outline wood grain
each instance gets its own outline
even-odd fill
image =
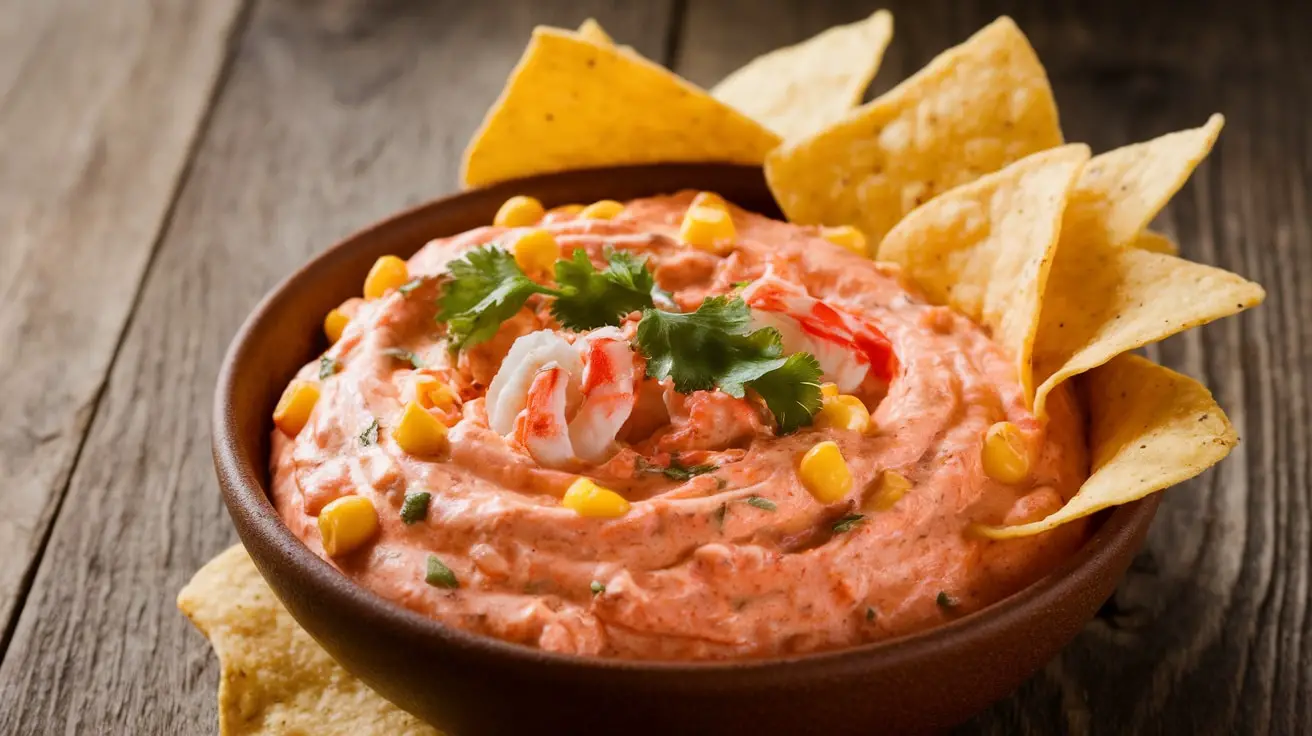
[[[0,343],[9,357],[0,377],[0,508],[0,631],[5,633],[57,509],[139,285],[217,78],[239,2],[223,0],[194,4],[184,0],[0,0],[0,299]]]
[[[1227,114],[1227,126],[1211,159],[1161,217],[1158,226],[1179,239],[1185,257],[1229,268],[1268,286],[1268,304],[1249,314],[1173,339],[1151,353],[1166,364],[1205,380],[1226,407],[1245,441],[1220,468],[1169,492],[1145,550],[1104,611],[1058,659],[1013,696],[959,729],[961,733],[1017,734],[1236,733],[1312,734],[1311,493],[1308,483],[1312,317],[1312,129],[1307,122],[1312,89],[1312,54],[1295,29],[1312,26],[1308,5],[1282,2],[1212,3],[1171,4],[1124,1],[1093,4],[886,2],[895,15],[895,37],[874,87],[885,90],[1001,13],[1014,16],[1048,67],[1068,139],[1089,142],[1096,152],[1200,123],[1214,110]],[[690,0],[677,69],[706,85],[767,48],[800,40],[823,27],[861,17],[873,8],[841,1],[756,4],[748,0]]]
[[[572,25],[595,13],[615,36],[658,58],[664,48],[669,6],[655,3],[626,9],[599,2],[433,2],[429,0],[271,0],[256,7],[110,377],[45,555],[0,672],[0,734],[213,733],[217,665],[205,641],[176,610],[173,597],[192,572],[234,539],[219,499],[209,454],[209,405],[219,361],[230,337],[261,294],[311,254],[378,217],[454,188],[458,155],[538,21]],[[100,307],[69,292],[38,303],[84,315]],[[150,137],[148,128],[132,127],[135,135]]]

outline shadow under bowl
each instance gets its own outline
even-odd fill
[[[323,314],[357,292],[372,263],[385,253],[408,257],[429,240],[486,225],[508,196],[528,193],[550,206],[609,198],[622,200],[688,189],[714,190],[748,210],[779,217],[759,167],[698,164],[622,167],[540,176],[444,198],[392,217],[339,243],[304,266],[265,297],[237,334],[225,358],[215,396],[212,449],[223,496],[240,537],[259,570],[294,618],[345,668],[404,709],[455,734],[514,733],[852,733],[929,731],[957,724],[1013,690],[1070,641],[1111,593],[1140,547],[1157,508],[1160,493],[1102,514],[1089,541],[1045,578],[987,608],[920,634],[841,650],[775,659],[719,662],[635,662],[556,654],[456,630],[396,605],[350,581],[294,537],[269,502],[271,412],[288,380],[326,347],[321,332]]]

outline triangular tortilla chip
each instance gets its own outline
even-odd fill
[[[244,548],[237,544],[207,563],[178,595],[178,606],[210,641],[222,665],[218,697],[219,727],[222,736],[269,736],[295,733],[325,736],[440,736],[438,731],[379,696],[335,662],[290,616],[263,580]]]
[[[992,338],[1013,354],[1026,396],[1032,396],[1030,360],[1050,263],[1057,244],[1068,194],[1090,154],[1088,147],[1077,143],[1037,153],[978,180],[945,193],[910,213],[891,231],[880,246],[878,259],[898,263],[933,302],[948,305],[992,329]]]
[[[1180,189],[1200,162],[1208,155],[1224,124],[1224,117],[1214,113],[1203,127],[1170,133],[1146,142],[1126,146],[1101,154],[1090,161],[1081,177],[1068,209],[1066,230],[1080,233],[1085,240],[1099,239],[1114,247],[1130,244]]]
[[[1232,425],[1206,388],[1197,381],[1132,354],[1124,354],[1089,372],[1083,382],[1090,414],[1090,443],[1093,472],[1073,498],[1059,510],[1041,521],[1009,527],[976,529],[982,534],[996,540],[1037,534],[1112,506],[1128,503],[1191,478],[1223,459],[1239,441]]]
[[[595,19],[587,17],[577,30],[579,36],[585,40],[595,44],[606,46],[613,46],[614,43],[611,37]]]
[[[1041,417],[1046,395],[1062,381],[1111,360],[1115,356],[1259,304],[1266,294],[1260,286],[1223,270],[1128,246],[1178,189],[1211,146],[1221,121],[1217,115],[1203,128],[1175,133],[1097,156],[1089,162],[1071,198],[1046,290],[1034,355],[1035,410]]]
[[[906,213],[940,193],[983,176],[1031,154],[1063,143],[1056,108],[1044,69],[1024,36],[1009,18],[1003,17],[943,54],[902,84],[830,127],[810,137],[788,142],[768,155],[765,172],[772,191],[790,221],[801,224],[852,225],[862,230],[873,248]]]
[[[467,186],[479,186],[535,174],[602,166],[650,163],[707,162],[759,163],[780,140],[773,133],[673,73],[631,52],[586,41],[571,31],[539,27],[497,102],[493,105],[465,152],[462,179]]]
[[[1179,254],[1179,246],[1166,235],[1150,230],[1142,231],[1132,242],[1130,246],[1152,252],[1175,256]]]
[[[734,107],[786,139],[792,139],[811,134],[841,119],[858,104],[877,71],[893,32],[893,17],[888,11],[879,10],[863,21],[830,28],[803,42],[762,55],[726,77],[710,91],[715,98]]]

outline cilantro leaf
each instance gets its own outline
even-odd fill
[[[607,250],[608,267],[603,271],[597,271],[583,249],[575,249],[571,260],[561,259],[555,263],[555,276],[560,292],[552,306],[552,316],[567,329],[581,331],[609,325],[618,325],[627,313],[653,306],[654,278],[642,259],[626,252]]]
[[[525,275],[509,252],[493,244],[473,249],[448,265],[436,320],[447,324],[453,346],[458,349],[470,347],[493,337],[502,323],[516,314],[533,294],[551,294],[555,292],[534,282]]]
[[[743,396],[743,383],[783,364],[782,347],[776,330],[768,329],[749,334],[749,311],[743,299],[718,296],[705,299],[696,311],[689,313],[676,313],[646,309],[636,331],[636,343],[647,359],[647,375],[658,380],[672,378],[676,390],[682,393],[719,388],[736,397]]]
[[[795,353],[787,358],[781,366],[752,381],[749,385],[764,401],[774,416],[780,433],[786,434],[811,424],[822,403],[820,380],[822,371],[816,358],[808,353]]]
[[[749,331],[750,313],[743,299],[719,296],[706,299],[695,312],[682,314],[646,309],[637,329],[636,344],[647,359],[647,375],[658,380],[672,378],[676,392],[718,389],[737,398],[743,397],[747,387],[759,394],[775,417],[780,433],[789,433],[809,423],[821,404],[819,385],[821,370],[814,357],[804,352],[784,358],[781,335],[773,327]]]

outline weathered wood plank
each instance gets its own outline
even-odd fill
[[[6,632],[61,498],[114,353],[219,74],[240,0],[47,0],[39,3],[0,0],[0,271],[0,341],[7,358],[0,379],[0,495],[0,550],[0,632]]]
[[[454,188],[458,156],[537,22],[574,25],[594,13],[618,39],[660,58],[671,9],[667,3],[541,2],[434,2],[430,0],[271,0],[257,6],[248,28],[113,370],[29,598],[0,671],[0,733],[212,733],[217,667],[207,645],[175,609],[173,596],[194,570],[234,539],[214,483],[209,452],[209,406],[218,363],[229,338],[263,292],[310,255],[377,217]],[[138,119],[122,133],[154,139],[150,122]],[[104,298],[80,301],[71,293],[42,305],[98,305]]]
[[[1202,123],[1216,109],[1225,113],[1229,122],[1211,159],[1163,215],[1159,226],[1178,237],[1185,256],[1235,270],[1263,282],[1271,293],[1266,305],[1250,314],[1169,341],[1153,354],[1169,365],[1204,379],[1229,411],[1245,442],[1220,469],[1169,493],[1147,545],[1113,599],[1063,655],[1016,694],[960,729],[963,734],[1308,733],[1312,728],[1312,617],[1309,613],[1312,570],[1312,493],[1308,480],[1312,334],[1312,143],[1307,122],[1312,84],[1312,54],[1297,32],[1312,23],[1309,6],[1275,0],[1245,3],[1241,14],[1232,3],[1147,3],[1131,0],[1093,4],[908,2],[875,3],[690,0],[677,58],[678,71],[707,86],[757,53],[800,40],[831,24],[850,21],[883,4],[895,14],[895,36],[874,88],[886,89],[1000,13],[1014,16],[1047,64],[1069,139],[1089,142],[1096,151]]]

